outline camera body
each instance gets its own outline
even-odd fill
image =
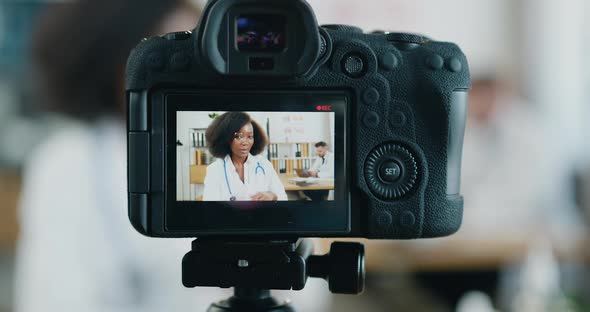
[[[318,26],[312,10],[304,0],[213,0],[207,4],[202,18],[193,31],[178,32],[145,39],[131,52],[126,69],[126,91],[128,107],[128,162],[129,218],[134,227],[144,235],[162,237],[238,237],[242,238],[359,237],[382,239],[408,239],[445,236],[456,232],[461,225],[463,204],[460,188],[461,157],[467,110],[467,93],[470,83],[467,59],[454,43],[434,41],[420,35],[401,33],[364,33],[356,27],[344,25]],[[174,166],[177,160],[176,131],[182,111],[257,110],[261,109],[286,111],[332,112],[335,162],[334,203],[292,202],[254,203],[240,208],[229,202],[179,202],[176,198],[178,175]]]

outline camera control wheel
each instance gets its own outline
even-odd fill
[[[385,200],[393,200],[401,197],[411,191],[417,180],[418,174],[417,164],[414,157],[410,151],[399,145],[392,143],[388,143],[379,146],[370,153],[366,161],[364,170],[367,183],[371,191],[378,197]]]
[[[410,33],[390,32],[386,34],[386,39],[391,42],[411,43],[418,44],[422,44],[428,41],[429,41],[429,39],[423,35]]]

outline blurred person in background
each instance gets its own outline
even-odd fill
[[[216,288],[186,289],[181,284],[181,258],[190,248],[190,239],[156,239],[144,237],[135,231],[128,221],[127,212],[124,72],[126,59],[131,50],[142,38],[150,35],[193,28],[200,15],[200,10],[184,0],[117,0],[99,1],[84,0],[53,5],[38,25],[33,46],[33,54],[41,89],[39,100],[51,109],[69,116],[66,123],[31,154],[26,166],[20,208],[20,236],[18,244],[15,289],[15,310],[20,312],[39,311],[179,311],[204,310],[211,302],[230,296],[229,291]],[[313,308],[325,309],[318,300],[311,300]]]
[[[466,241],[473,240],[497,248],[502,245],[502,255],[490,253],[490,257],[501,257],[513,259],[512,263],[501,263],[487,273],[488,279],[480,278],[480,285],[471,284],[477,290],[492,289],[502,310],[521,311],[542,311],[538,307],[549,307],[560,301],[562,296],[559,284],[559,264],[554,253],[573,243],[581,228],[571,194],[562,192],[555,184],[563,173],[559,169],[559,154],[547,142],[548,128],[543,124],[544,120],[534,106],[516,93],[507,80],[501,80],[493,76],[475,77],[471,91],[467,128],[465,134],[461,188],[465,199],[464,223],[457,237]],[[484,285],[490,281],[497,284]],[[530,272],[535,272],[532,278]]]
[[[555,182],[560,180],[559,152],[552,149],[547,140],[549,131],[537,109],[514,91],[509,82],[492,76],[482,76],[473,78],[473,85],[470,95],[469,111],[464,146],[461,184],[466,206],[463,226],[459,234],[463,233],[473,238],[490,237],[497,239],[532,238],[542,235],[547,239],[564,240],[571,238],[579,225],[573,200],[573,193],[563,193],[561,189],[555,187]]]
[[[126,59],[132,48],[144,37],[163,32],[192,28],[199,18],[199,10],[182,0],[160,1],[156,0],[100,1],[86,0],[59,4],[49,7],[38,25],[33,41],[33,61],[37,68],[41,105],[69,116],[65,123],[31,154],[26,165],[20,207],[20,238],[18,243],[15,292],[15,310],[23,312],[34,311],[159,311],[195,308],[215,299],[198,292],[183,288],[180,282],[180,257],[190,246],[187,240],[159,240],[142,237],[131,227],[127,218],[124,72]]]

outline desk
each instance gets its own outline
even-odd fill
[[[16,241],[18,233],[17,216],[17,207],[21,184],[21,178],[19,174],[15,172],[4,172],[0,172],[0,251],[7,248],[12,248],[16,245]]]
[[[296,175],[283,174],[279,174],[279,177],[286,191],[296,191],[319,190],[334,190],[334,179],[316,179],[312,180],[316,183],[310,185],[304,186],[299,186],[295,184],[288,181],[289,179],[296,178]]]
[[[521,262],[539,237],[540,233],[523,231],[517,235],[507,235],[479,236],[460,232],[452,236],[443,238],[401,241],[354,239],[322,239],[315,252],[319,254],[328,252],[331,241],[357,241],[366,245],[366,265],[367,271],[376,272],[405,272],[409,271],[420,272],[470,270],[495,269],[510,264]],[[567,247],[554,242],[553,251],[558,260],[567,261],[580,261],[584,263],[590,263],[590,239],[585,237],[579,237]]]

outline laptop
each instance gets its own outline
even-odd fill
[[[306,169],[295,169],[296,173],[298,177],[310,177],[310,176],[307,171]]]

